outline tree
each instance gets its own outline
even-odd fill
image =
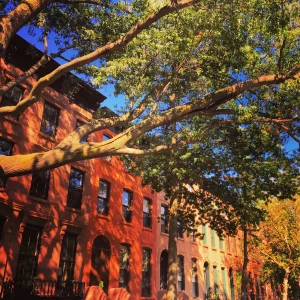
[[[275,1],[248,1],[248,3],[189,0],[175,1],[165,5],[161,2],[134,1],[129,4],[94,0],[31,0],[14,5],[9,2],[5,3],[0,28],[1,55],[3,56],[11,38],[21,27],[29,24],[32,32],[36,27],[46,42],[48,35],[54,34],[59,50],[55,55],[61,55],[65,48],[76,50],[76,57],[38,80],[27,96],[15,106],[0,107],[0,115],[21,113],[29,106],[38,101],[44,88],[71,70],[91,76],[95,85],[111,81],[115,84],[116,92],[127,95],[128,100],[119,117],[98,117],[72,132],[54,148],[49,151],[1,158],[1,175],[5,177],[24,174],[56,167],[75,161],[107,155],[142,155],[177,149],[183,145],[201,141],[206,132],[232,122],[243,124],[257,122],[269,124],[269,130],[291,137],[298,142],[299,103],[298,99],[300,68],[298,57],[299,3],[295,1],[283,1],[280,5]],[[161,144],[142,150],[133,146],[137,138],[160,127],[175,123],[183,124],[175,143]],[[81,139],[92,132],[114,126],[126,126],[126,130],[106,142],[80,144]],[[193,133],[184,130],[184,121],[194,118],[206,118],[207,124]],[[47,63],[49,56],[45,42],[45,53],[39,64],[28,70],[31,75],[40,64]],[[176,93],[176,104],[169,106],[173,101],[169,96]],[[100,64],[90,65],[94,61],[100,58]],[[2,87],[2,92],[7,91],[8,87]],[[215,116],[221,116],[217,123]]]
[[[280,277],[280,271],[282,274],[283,280],[281,283],[283,287],[282,292],[282,299],[286,300],[288,296],[289,280],[292,273],[297,279],[300,274],[300,239],[299,235],[300,225],[300,199],[298,195],[295,200],[289,200],[279,201],[275,199],[266,206],[266,208],[268,215],[265,221],[260,225],[259,240],[260,238],[259,249],[261,254],[265,260],[263,268],[265,273],[269,273],[269,278]]]

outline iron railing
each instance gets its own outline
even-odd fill
[[[84,293],[85,285],[83,282],[67,281],[44,280],[38,279],[31,279],[33,280],[16,281],[8,280],[0,283],[0,300],[15,300],[24,299],[29,300],[34,299],[38,300],[45,299],[49,299],[56,300],[63,299],[82,300],[84,297]]]

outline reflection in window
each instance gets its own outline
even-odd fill
[[[143,248],[142,253],[142,296],[147,297],[151,296],[151,250],[149,249]]]
[[[79,209],[81,208],[82,192],[83,187],[84,173],[74,168],[71,168],[70,176],[69,181],[69,186],[67,200],[67,206],[74,208]]]
[[[206,224],[202,226],[203,236],[203,241],[204,245],[207,245],[208,242],[207,237],[207,225]]]
[[[216,248],[216,237],[215,230],[213,229],[211,229],[211,244],[213,248]]]
[[[169,216],[168,207],[164,205],[162,205],[161,208],[161,232],[166,233],[168,233],[168,228]]]
[[[0,138],[0,156],[3,155],[7,156],[11,156],[12,155],[13,143],[4,139]],[[5,187],[6,183],[6,178],[0,178],[0,187]]]
[[[143,226],[147,228],[151,228],[152,224],[151,223],[151,200],[144,198],[143,201]]]
[[[197,265],[197,260],[194,258],[193,257],[191,261],[192,267],[192,296],[195,298],[199,296],[198,282]]]
[[[226,271],[224,267],[222,267],[221,270],[222,275],[223,287],[224,292],[226,297],[228,296],[227,293],[227,288],[226,275]]]
[[[132,214],[131,206],[132,204],[132,192],[127,190],[123,190],[122,201],[122,213],[123,219],[127,222],[131,222]]]
[[[101,180],[99,182],[98,196],[97,209],[97,211],[98,213],[104,215],[108,215],[109,207],[109,193],[110,185],[107,181]]]
[[[129,260],[130,250],[128,245],[121,244],[120,253],[120,264],[119,283],[119,287],[121,287],[127,289],[129,292],[129,286],[128,288],[129,282]]]
[[[217,296],[219,293],[219,282],[218,273],[217,266],[213,266],[214,283],[214,291]]]
[[[230,289],[231,297],[233,299],[235,299],[235,290],[234,279],[233,270],[231,267],[229,270]]]
[[[35,173],[33,173],[32,178],[31,186],[29,194],[32,196],[47,200],[48,194],[48,193],[50,178],[50,171],[48,170],[46,171],[42,171]]]
[[[103,134],[102,137],[102,142],[109,140],[112,138],[111,136],[107,134]],[[103,156],[102,158],[108,161],[112,160],[111,159],[111,157],[109,156]]]
[[[46,102],[45,103],[42,120],[40,131],[52,137],[54,137],[56,134],[56,130],[58,123],[59,109],[56,107]]]
[[[184,257],[182,255],[178,255],[178,291],[183,290],[185,290],[185,284],[184,267]]]
[[[178,217],[177,221],[177,225],[178,235],[179,238],[183,238],[183,226],[182,222]]]

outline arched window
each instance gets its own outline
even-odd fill
[[[204,293],[207,294],[210,292],[210,281],[209,268],[209,264],[210,263],[206,262],[204,264]]]
[[[168,263],[168,254],[167,250],[163,250],[160,257],[160,289],[162,290],[166,290],[167,288],[167,281]]]
[[[94,239],[92,247],[91,267],[90,276],[90,285],[94,285],[98,286],[102,281],[103,289],[107,294],[109,283],[109,264],[111,253],[111,249],[109,240],[105,236],[101,235]]]
[[[230,285],[231,299],[235,299],[235,293],[234,278],[233,269],[231,268],[230,267],[229,272]]]
[[[198,281],[197,266],[197,262],[196,258],[192,258],[191,262],[192,266],[192,296],[195,298],[199,296]]]

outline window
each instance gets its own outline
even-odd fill
[[[19,86],[15,86],[11,88],[6,92],[2,95],[2,98],[0,106],[2,107],[7,106],[14,106],[19,103],[19,101],[23,98],[24,90]],[[11,116],[15,119],[18,119],[18,115]]]
[[[228,235],[225,240],[227,252],[230,253],[231,252],[230,245],[230,238]]]
[[[129,285],[129,261],[130,249],[128,245],[121,244],[120,253],[120,264],[119,283],[119,287],[125,288],[125,289],[129,290],[128,283]]]
[[[161,232],[166,233],[168,233],[168,229],[169,215],[168,207],[163,205],[161,207]]]
[[[219,293],[219,284],[218,271],[217,266],[213,266],[214,283],[214,291],[217,296]]]
[[[168,264],[168,254],[167,250],[163,250],[160,257],[160,289],[163,290],[167,290],[167,282]]]
[[[224,267],[222,267],[221,270],[222,275],[223,289],[226,299],[227,297],[227,288],[226,275],[226,271]]]
[[[79,209],[81,208],[82,192],[83,187],[84,173],[74,168],[71,168],[70,176],[69,180],[69,184],[67,200],[67,206],[74,208]]]
[[[109,195],[110,185],[107,181],[101,180],[99,182],[98,196],[97,209],[97,211],[98,213],[104,215],[108,215],[109,207]]]
[[[81,126],[85,124],[79,120],[77,120],[76,123],[76,129]],[[88,137],[85,137],[81,139],[80,142],[81,144],[87,142],[88,141]]]
[[[27,280],[31,279],[36,276],[38,258],[40,247],[41,232],[41,228],[29,225],[26,225],[22,237],[20,248],[19,255],[16,272],[16,276],[15,281],[23,280]]]
[[[144,198],[143,201],[143,226],[147,228],[151,228],[152,227],[151,216],[151,200],[146,198]]]
[[[48,193],[50,178],[50,172],[48,169],[47,171],[43,171],[35,173],[32,174],[32,179],[31,186],[29,194],[32,196],[47,200],[48,194]]]
[[[151,250],[149,249],[143,248],[142,251],[142,296],[147,297],[151,296]]]
[[[89,286],[98,286],[101,281],[103,284],[103,289],[106,294],[108,293],[109,285],[109,269],[111,253],[111,248],[109,240],[105,236],[101,235],[95,238],[93,242],[92,249],[91,268],[90,273],[90,277]]]
[[[178,291],[183,290],[185,290],[185,286],[184,269],[184,257],[182,255],[178,255],[177,260],[178,258]]]
[[[177,224],[178,236],[179,238],[183,238],[183,225],[181,219],[177,219]]]
[[[122,201],[122,213],[123,219],[127,222],[131,222],[132,214],[131,206],[132,204],[132,192],[128,190],[123,190]]]
[[[56,134],[56,130],[58,123],[59,109],[56,107],[46,102],[45,103],[44,110],[42,120],[40,131],[52,137],[54,137]]]
[[[195,226],[194,221],[189,221],[187,231],[187,236],[190,236],[191,240],[191,241],[195,242],[196,240],[196,233],[197,229],[195,229]]]
[[[203,234],[203,241],[204,245],[207,245],[207,226],[205,225],[202,226]]]
[[[211,244],[213,248],[216,248],[216,239],[215,232],[212,228],[211,231]]]
[[[209,268],[209,264],[210,263],[206,262],[204,264],[204,290],[205,294],[208,294],[210,291],[210,279]]]
[[[235,299],[235,290],[234,279],[233,270],[231,267],[229,270],[230,289],[231,295],[231,299]]]
[[[11,142],[3,139],[1,137],[0,139],[0,155],[2,155],[11,156],[12,154],[13,145],[15,145]],[[0,187],[5,187],[6,183],[6,178],[0,178]]]
[[[77,235],[65,232],[62,243],[61,250],[59,269],[58,280],[61,281],[73,280],[74,278],[74,272],[75,258],[77,243]]]
[[[199,296],[198,282],[197,267],[197,260],[194,258],[193,257],[191,261],[192,267],[192,297],[194,297],[195,298]]]
[[[220,237],[219,242],[220,246],[220,250],[224,250],[224,241],[223,237]]]
[[[3,216],[0,215],[0,241],[2,241],[2,235],[5,223],[6,223],[7,218]]]

